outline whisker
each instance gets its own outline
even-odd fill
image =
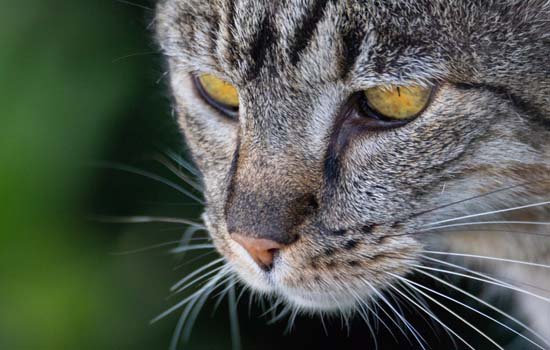
[[[369,312],[374,315],[375,318],[386,328],[393,338],[397,343],[397,338],[389,326],[382,319],[374,310],[369,307],[367,302],[362,300],[357,293],[350,289],[350,293],[352,293],[357,301],[361,307],[367,308],[367,312],[365,313],[368,319],[368,313]],[[399,329],[401,328],[393,319],[387,312],[386,310],[381,307],[378,303],[375,298],[372,298],[372,301],[377,304],[382,311]],[[376,334],[371,329],[371,332],[376,343]],[[369,323],[367,320],[367,324],[370,330],[371,328]],[[407,335],[404,336],[407,338]]]
[[[508,279],[506,279],[512,283],[509,283],[504,279],[499,276],[491,275],[492,274],[478,272],[460,265],[455,264],[445,261],[427,256],[421,255],[422,258],[436,263],[453,267],[460,270],[466,271],[472,274],[485,278],[492,280],[499,283],[503,283],[509,286],[514,286],[513,282],[514,283],[519,285],[523,285],[537,289],[546,292],[550,291],[540,287],[519,281]]]
[[[209,255],[217,253],[216,249],[211,251],[207,252],[199,255],[191,259],[186,259],[184,263],[178,265],[173,268],[174,271],[179,269],[186,265],[187,265],[203,258]]]
[[[208,290],[202,294],[202,296],[198,300],[195,306],[187,319],[187,323],[185,327],[183,332],[183,336],[184,342],[188,342],[190,338],[192,329],[196,320],[196,319],[202,308],[208,298],[216,288],[224,283],[229,280],[232,276],[228,276],[226,279],[218,282]]]
[[[439,340],[438,333],[435,328],[435,324],[432,319],[428,319],[420,312],[415,307],[411,309],[417,314],[424,320],[430,329]],[[421,304],[428,309],[429,307],[423,297],[414,291],[411,291],[412,296]],[[393,291],[387,289],[387,291],[394,302],[399,305],[401,301],[395,296]],[[456,349],[456,344],[454,338],[444,329],[455,346]],[[405,306],[409,306],[407,308],[410,312],[410,305],[405,304]]]
[[[346,316],[346,312],[342,308],[338,300],[335,296],[331,295],[330,297],[335,304],[339,311],[339,313],[341,328],[343,328],[345,323],[345,325],[348,333],[348,337],[349,335],[350,327],[349,322]]]
[[[191,245],[183,246],[171,249],[170,252],[175,254],[189,251],[193,250],[208,249],[213,249],[215,245],[211,244],[197,244],[195,245]]]
[[[542,335],[535,331],[524,323],[520,321],[514,317],[491,304],[480,298],[479,298],[472,294],[459,288],[448,282],[430,273],[418,269],[414,269],[415,271],[435,280],[441,283],[446,286],[451,288],[471,298],[481,304],[487,307],[510,320],[530,332],[545,343],[546,345],[550,345],[550,344]],[[534,344],[538,346],[538,344],[535,344],[532,340],[525,336],[519,333],[517,333],[513,330],[517,334],[521,337]]]
[[[480,303],[488,307],[506,317],[531,332],[548,345],[550,345],[550,341],[524,323],[515,318],[496,307],[477,297],[472,294],[465,291],[449,283],[444,280],[439,278],[432,274],[429,274],[430,277],[466,295]],[[424,258],[441,264],[449,266],[483,277],[493,280],[497,282],[501,282],[498,279],[487,276],[485,274],[475,271],[469,269],[463,266],[458,265],[445,261],[425,256]],[[424,271],[425,275],[429,272]],[[511,286],[511,285],[507,283],[505,284]]]
[[[237,306],[239,302],[246,292],[248,288],[246,285],[243,285],[241,291],[237,297],[236,302]]]
[[[198,232],[200,231],[204,231],[208,234],[207,230],[201,227],[195,226],[189,226],[185,231],[181,239],[182,244],[180,245],[184,246],[188,244],[188,243],[196,238],[192,237]],[[208,235],[205,237],[200,237],[204,240],[207,240],[208,242],[212,242],[212,238]],[[181,254],[180,257],[183,258],[185,254]]]
[[[292,331],[296,318],[298,314],[299,310],[298,308],[295,308],[292,312],[289,318],[286,329],[285,328],[285,333],[289,333]]]
[[[204,204],[204,201],[199,198],[189,191],[170,180],[150,172],[135,167],[117,163],[111,162],[95,162],[91,164],[93,164],[97,167],[118,170],[145,177],[156,181],[164,184],[176,190],[182,194],[192,199],[201,204]]]
[[[550,181],[550,178],[543,178],[535,180],[521,183],[513,185],[500,188],[487,192],[467,198],[452,202],[441,205],[415,214],[411,217],[417,217],[429,213],[446,208],[463,203],[495,194],[506,191],[511,190],[518,188],[527,186],[537,182],[543,182]]]
[[[226,287],[215,295],[214,294],[213,298],[217,298],[215,303],[214,304],[213,309],[211,315],[214,315],[216,310],[218,308],[225,297],[229,292],[229,291],[237,282],[232,278],[228,278],[225,283]]]
[[[173,151],[167,148],[166,147],[163,151],[166,155],[176,163],[194,175],[198,177],[200,176],[200,172],[189,162],[177,154]]]
[[[147,6],[135,3],[125,0],[114,0],[116,1],[123,4],[128,5],[142,9],[148,11],[153,11],[153,9],[148,7]]]
[[[194,226],[203,230],[207,230],[205,226],[199,223],[185,219],[168,217],[142,216],[96,216],[92,218],[96,221],[106,223],[126,223],[130,224],[143,223],[169,223],[187,225]]]
[[[179,241],[173,241],[161,243],[145,247],[132,250],[125,251],[119,252],[113,252],[109,254],[111,255],[118,256],[135,254],[150,251],[156,249],[181,243],[181,241],[177,240]]]
[[[212,266],[216,265],[224,260],[224,258],[219,258],[199,268],[191,273],[187,275],[181,280],[179,281],[170,288],[170,291],[174,291],[190,279]]]
[[[153,319],[152,319],[150,323],[155,323],[188,303],[190,301],[198,295],[202,294],[209,288],[216,283],[223,277],[227,274],[229,270],[223,269],[210,279],[209,282],[202,287],[197,291],[188,297],[184,299],[175,305],[171,307]]]
[[[282,302],[283,301],[279,299],[275,299],[277,300],[273,303],[272,303],[271,307],[266,310],[259,316],[260,318],[266,316],[271,313],[273,314],[274,310],[276,310],[278,307]]]
[[[468,226],[485,225],[530,225],[541,226],[550,225],[550,222],[525,221],[478,221],[480,222],[475,222],[459,223],[446,225],[436,226],[418,230],[417,232],[423,232],[441,229],[443,228],[458,227]]]
[[[466,230],[452,230],[440,231],[436,234],[445,234],[450,233],[450,234],[454,233],[459,234],[478,233],[489,232],[501,232],[507,234],[515,234],[529,236],[533,236],[550,237],[550,234],[543,233],[539,232],[514,231],[506,229],[495,229],[483,228],[485,229],[473,230],[469,229],[465,231]],[[395,236],[412,235],[424,233],[427,234],[434,234],[437,232],[419,231],[409,233],[396,235],[389,235],[393,237]]]
[[[269,324],[273,324],[277,322],[287,315],[292,311],[292,309],[289,305],[285,305],[279,314],[275,317],[271,319],[268,323]]]
[[[176,286],[172,286],[171,290],[172,294],[173,295],[177,294],[190,287],[196,283],[217,272],[223,269],[225,265],[216,268],[212,270],[207,272],[191,281],[178,288],[173,288]]]
[[[235,290],[234,286],[238,281],[232,276],[233,283],[229,291],[228,298],[228,304],[230,320],[231,334],[232,346],[232,350],[240,350],[241,348],[240,332],[239,327],[239,323],[237,309],[237,302]]]
[[[522,261],[510,259],[494,257],[477,255],[472,254],[456,253],[445,252],[435,251],[424,250],[420,252],[438,255],[457,256],[477,259],[488,260],[518,264],[537,267],[546,268],[546,269],[550,268],[550,265],[541,264],[537,263]]]
[[[508,212],[520,210],[540,206],[545,206],[550,204],[550,201],[541,202],[527,205],[519,206],[515,206],[517,207],[490,211],[458,217],[434,222],[424,225],[429,226],[438,225],[444,223],[456,221],[483,216]]]
[[[129,54],[119,57],[116,58],[111,61],[111,63],[116,63],[123,60],[134,57],[144,56],[153,55],[158,55],[159,53],[155,51],[150,51],[148,52],[140,52]]]
[[[159,155],[154,157],[154,159],[171,171],[179,178],[186,183],[201,193],[203,190],[202,186],[201,186],[192,180],[192,179],[185,175],[178,169],[172,165],[168,159],[161,155]]]
[[[404,316],[399,313],[383,295],[383,294],[378,291],[373,285],[368,282],[363,280],[373,291],[392,311],[403,323],[406,327],[411,333],[422,349],[426,350],[425,343],[427,344],[426,340],[422,337],[414,327],[408,322]],[[408,340],[410,341],[408,337],[401,328],[398,324],[396,324]]]
[[[448,270],[430,267],[413,264],[410,265],[417,268],[435,271],[449,274],[463,277],[502,287],[508,289],[516,291],[523,294],[529,295],[535,298],[548,302],[550,301],[550,299],[542,296],[511,285],[502,281],[496,282],[492,280],[484,278],[480,278]]]
[[[170,349],[172,350],[176,350],[181,337],[181,335],[186,324],[186,322],[196,304],[201,296],[201,294],[199,294],[191,300],[186,306],[181,315],[179,319],[175,330],[173,336]],[[217,284],[216,282],[211,288],[215,289]]]
[[[407,295],[395,286],[390,284],[389,287],[393,289],[403,297],[410,302],[429,316],[438,323],[449,332],[459,339],[463,343],[471,350],[477,350],[465,340],[457,333],[448,326],[442,321],[434,314],[428,309],[423,307],[413,300]]]
[[[370,322],[369,313],[375,315],[372,311],[368,306],[366,302],[363,302],[359,296],[351,290],[349,290],[358,305],[358,309],[356,311],[360,316],[365,323],[368,328],[375,345],[375,350],[378,350],[378,342],[376,336],[377,332],[375,332]],[[390,332],[396,341],[397,341],[395,337],[391,331]],[[363,308],[366,307],[366,311],[365,308]]]
[[[174,331],[170,345],[169,349],[172,350],[177,350],[178,345],[180,340],[182,331],[185,324],[186,319],[191,309],[194,305],[194,302],[190,302],[190,303],[186,305],[179,318],[175,328]]]
[[[464,318],[429,295],[416,287],[414,286],[418,284],[404,277],[392,273],[388,273],[398,279],[409,286],[409,288],[414,289],[421,294],[436,304],[467,325],[489,341],[499,349],[504,350],[504,348],[482,331],[469,322]],[[435,293],[437,293],[429,288],[422,286],[425,288]]]

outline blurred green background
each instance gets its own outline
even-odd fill
[[[0,13],[0,117],[0,194],[2,199],[0,217],[0,349],[144,349],[167,348],[174,324],[173,319],[151,326],[148,321],[174,302],[166,299],[169,286],[184,272],[172,270],[178,261],[164,250],[137,254],[119,255],[115,253],[173,240],[181,234],[178,227],[151,225],[101,225],[86,219],[93,215],[154,214],[160,210],[166,215],[178,211],[178,216],[197,217],[197,208],[165,187],[133,175],[96,167],[92,162],[105,160],[136,164],[158,172],[149,160],[158,147],[178,147],[177,133],[169,113],[169,103],[162,78],[162,65],[152,41],[148,26],[152,18],[152,3],[133,5],[113,0],[81,1],[29,1],[3,3]],[[162,203],[172,202],[165,211]]]
[[[0,298],[0,349],[167,349],[177,320],[175,314],[151,326],[149,321],[184,296],[168,298],[170,285],[209,259],[195,260],[190,253],[183,258],[167,253],[168,246],[135,253],[129,251],[178,240],[184,231],[183,226],[164,224],[102,224],[89,219],[93,216],[155,215],[197,219],[201,208],[193,201],[164,185],[134,174],[100,166],[103,161],[129,164],[176,181],[177,177],[153,159],[160,149],[182,151],[184,147],[172,116],[162,61],[153,42],[150,27],[154,3],[148,0],[128,2],[113,0],[78,1],[27,0],[3,5],[0,14],[0,118]],[[243,347],[247,349],[367,349],[373,345],[363,324],[355,327],[350,338],[337,319],[334,326],[328,325],[328,337],[319,321],[300,318],[293,333],[285,333],[286,321],[270,326],[254,306],[249,317],[247,306],[239,307]],[[191,339],[183,349],[229,349],[231,343],[228,311],[225,302],[213,316],[211,302],[200,315]],[[384,330],[380,330],[381,349],[413,349],[417,347],[404,341],[397,345]],[[447,337],[442,336],[438,344],[445,347]],[[430,328],[419,326],[423,333]],[[435,340],[441,334],[431,334]]]

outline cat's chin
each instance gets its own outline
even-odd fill
[[[269,278],[262,278],[266,276],[255,278],[246,274],[239,274],[243,283],[248,285],[252,291],[262,295],[279,298],[285,300],[287,304],[303,312],[314,314],[318,313],[329,314],[345,314],[353,312],[357,307],[357,299],[348,294],[331,291],[315,291],[290,288],[283,286]],[[361,298],[365,300],[371,296],[368,292]]]
[[[297,291],[293,290],[294,291],[287,291],[281,293],[288,303],[298,309],[307,313],[346,314],[352,312],[357,307],[357,303],[354,298],[353,298],[348,295],[338,295],[334,293]]]

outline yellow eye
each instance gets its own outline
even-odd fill
[[[368,106],[375,112],[386,118],[397,120],[405,120],[416,116],[423,111],[429,102],[432,91],[432,88],[426,88],[418,86],[394,86],[390,87],[376,87],[370,88],[364,91]]]
[[[210,74],[203,74],[198,77],[198,81],[203,91],[206,95],[208,102],[214,102],[223,105],[220,107],[228,107],[233,109],[237,109],[239,105],[239,95],[237,89],[232,85],[225,81],[214,76]]]

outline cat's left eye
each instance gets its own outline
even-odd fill
[[[193,77],[193,79],[195,86],[205,101],[221,112],[233,118],[234,118],[238,115],[239,101],[239,95],[236,87],[224,80],[210,74],[202,74]]]
[[[396,127],[404,125],[411,121],[423,112],[430,102],[434,88],[410,85],[411,86],[381,86],[373,87],[363,91],[360,95],[358,101],[359,109],[363,116],[367,117],[372,128],[381,129]]]

